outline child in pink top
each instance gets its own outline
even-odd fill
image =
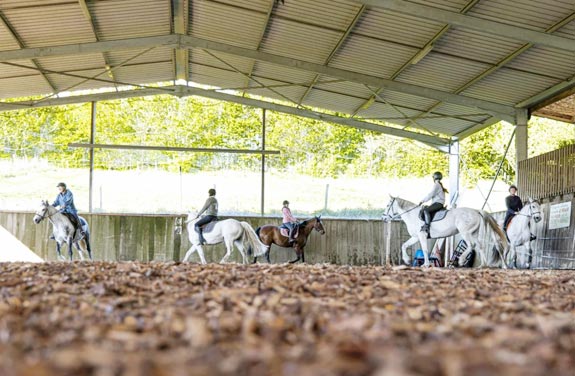
[[[289,229],[289,239],[290,243],[295,241],[294,236],[295,231],[297,228],[297,219],[293,216],[289,207],[289,202],[286,200],[283,201],[282,216],[283,214],[282,227]]]

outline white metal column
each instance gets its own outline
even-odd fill
[[[450,201],[449,203],[452,208],[455,208],[459,197],[460,166],[459,145],[459,141],[452,141],[449,151],[449,181]]]
[[[517,111],[516,131],[515,135],[516,157],[516,165],[515,167],[516,175],[515,182],[519,181],[519,171],[518,164],[519,162],[528,158],[528,112],[525,108]]]

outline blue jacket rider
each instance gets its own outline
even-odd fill
[[[72,224],[79,230],[81,235],[86,236],[82,228],[82,224],[78,216],[74,203],[73,193],[67,189],[66,183],[60,182],[57,186],[59,193],[54,201],[53,206],[55,207],[59,207],[59,210],[63,213],[68,213],[72,215],[76,222]]]

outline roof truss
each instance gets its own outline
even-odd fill
[[[377,88],[381,88],[435,100],[483,110],[500,119],[513,123],[515,122],[515,108],[488,101],[421,86],[400,82],[305,61],[281,56],[190,36],[174,34],[164,36],[137,38],[110,41],[94,42],[75,44],[5,51],[0,51],[0,62],[23,59],[32,59],[45,56],[61,56],[120,50],[137,49],[165,46],[176,49],[183,48],[201,48],[214,52],[221,52],[231,55],[249,58],[270,63],[325,75]]]

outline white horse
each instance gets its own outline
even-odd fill
[[[528,260],[525,266],[528,270],[530,268],[532,260],[531,237],[530,223],[532,219],[536,223],[540,222],[542,219],[541,209],[539,203],[529,198],[529,203],[522,208],[517,215],[515,215],[507,227],[507,235],[509,239],[509,248],[505,254],[505,260],[507,261],[508,254],[511,253],[511,265],[515,268],[517,268],[517,262],[516,246],[523,246],[526,248],[528,256]]]
[[[79,231],[75,231],[73,224],[68,217],[46,201],[42,201],[40,208],[36,211],[33,219],[36,224],[39,224],[42,220],[47,218],[53,226],[54,239],[56,240],[58,258],[65,260],[65,258],[61,253],[61,244],[67,244],[70,261],[73,257],[72,245],[75,245],[82,261],[84,260],[83,252],[87,252],[90,259],[92,259],[91,249],[89,239],[89,229],[87,221],[79,216],[81,221],[85,223],[85,225],[81,224],[86,235],[84,238]]]
[[[263,255],[268,251],[268,247],[262,243],[252,227],[246,222],[241,222],[234,219],[227,219],[221,221],[211,222],[204,226],[202,232],[207,244],[212,245],[224,242],[226,247],[227,251],[220,263],[226,262],[230,256],[234,245],[238,248],[243,259],[243,263],[247,264],[246,249],[247,244],[249,254],[253,248],[255,256],[259,256]],[[200,242],[198,233],[195,231],[194,226],[199,219],[190,213],[186,222],[187,226],[189,240],[192,245],[184,257],[183,262],[187,261],[194,252],[197,251],[202,264],[206,264],[203,250]]]
[[[458,208],[449,210],[443,219],[436,221],[432,221],[430,228],[430,237],[434,239],[447,237],[459,233],[471,249],[479,248],[482,266],[488,264],[483,239],[487,226],[491,227],[493,240],[498,244],[498,251],[504,268],[507,268],[501,251],[507,249],[507,238],[496,222],[488,213],[469,208]],[[410,265],[410,258],[407,252],[407,248],[419,241],[424,254],[424,266],[429,266],[427,235],[421,228],[424,223],[419,217],[419,205],[397,197],[392,197],[383,216],[384,221],[401,218],[407,226],[408,231],[411,236],[401,247],[403,260],[406,264]]]

